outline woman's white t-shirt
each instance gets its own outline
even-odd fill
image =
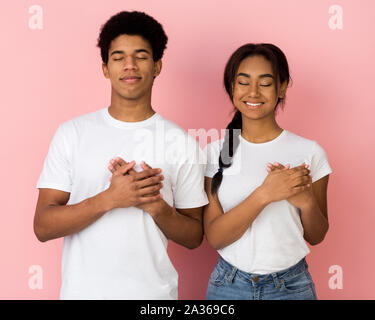
[[[260,213],[246,232],[237,241],[217,251],[224,259],[241,270],[251,273],[266,274],[286,269],[294,265],[307,255],[310,251],[303,237],[303,227],[301,222],[299,210],[286,200],[282,200],[267,205]],[[218,192],[218,198],[225,213],[240,203],[258,187],[262,184],[267,175],[267,163],[279,162],[284,165],[289,164],[293,167],[306,163],[310,166],[313,183],[332,172],[325,151],[314,141],[301,137],[284,129],[279,136],[271,141],[263,143],[252,143],[246,140],[240,135],[239,140],[239,145],[232,160],[232,166],[223,170],[223,179]],[[205,176],[212,178],[219,168],[218,159],[224,138],[211,143],[206,148],[208,162]]]

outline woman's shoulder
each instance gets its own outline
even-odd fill
[[[297,147],[302,147],[310,149],[315,147],[317,145],[317,141],[309,138],[304,137],[298,134],[285,130],[285,140],[289,145],[289,143],[294,145],[294,147],[299,146]]]

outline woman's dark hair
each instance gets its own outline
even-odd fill
[[[130,12],[126,11],[122,11],[111,17],[101,28],[97,46],[100,48],[102,60],[106,65],[108,62],[108,57],[111,41],[122,34],[133,35],[139,35],[150,43],[153,53],[153,60],[157,61],[162,58],[168,39],[163,29],[162,25],[150,16],[142,12],[134,11]]]
[[[290,82],[290,77],[288,63],[285,55],[279,48],[274,45],[265,43],[259,44],[246,44],[237,49],[230,57],[226,65],[224,73],[224,86],[233,104],[233,88],[237,72],[241,62],[246,58],[252,56],[262,56],[271,63],[273,74],[275,78],[276,92],[278,92],[279,84],[288,83]],[[213,176],[211,188],[211,193],[215,195],[221,184],[223,176],[223,170],[231,166],[233,156],[239,144],[239,135],[241,134],[242,124],[242,113],[234,107],[235,112],[234,116],[230,123],[228,124],[222,148],[219,157],[219,171]],[[285,97],[283,98],[278,98],[275,108],[276,109],[280,103],[283,109],[285,102]]]

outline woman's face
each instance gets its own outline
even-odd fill
[[[262,119],[270,117],[274,117],[275,106],[279,98],[283,98],[285,94],[287,85],[286,82],[279,86],[278,92],[276,92],[276,81],[278,81],[273,73],[271,63],[262,56],[256,55],[258,56],[251,56],[244,59],[239,66],[233,85],[233,102],[235,107],[241,112],[243,117],[249,118],[255,120]]]

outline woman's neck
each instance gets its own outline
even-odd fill
[[[264,143],[272,140],[279,136],[283,130],[277,123],[274,118],[266,121],[245,119],[243,117],[242,122],[242,130],[241,134],[243,138],[250,142],[255,143]]]

